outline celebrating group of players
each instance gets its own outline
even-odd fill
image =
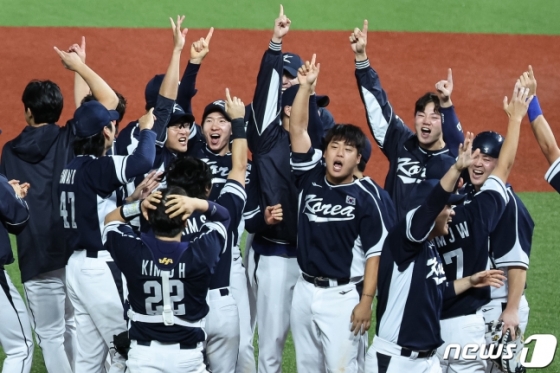
[[[64,128],[57,125],[64,101],[57,85],[50,81],[30,81],[22,96],[27,127],[3,148],[0,169],[1,215],[0,260],[2,267],[13,262],[8,232],[17,234],[18,256],[27,307],[3,269],[0,279],[0,342],[7,356],[2,372],[30,372],[34,330],[49,372],[257,372],[281,372],[283,349],[289,329],[293,334],[298,372],[477,372],[522,369],[516,360],[467,360],[460,354],[445,354],[447,344],[477,344],[484,353],[499,340],[517,340],[527,326],[529,309],[524,293],[534,222],[507,181],[515,159],[522,120],[527,113],[536,137],[551,167],[545,178],[560,191],[560,151],[540,108],[532,68],[519,77],[510,100],[502,104],[509,124],[505,138],[492,131],[464,136],[451,100],[452,75],[436,84],[436,93],[425,93],[415,104],[415,133],[396,115],[366,54],[367,23],[350,34],[357,83],[371,133],[391,165],[383,189],[363,173],[371,153],[371,144],[359,126],[335,123],[327,108],[329,98],[314,93],[321,65],[314,58],[304,63],[298,55],[282,52],[282,41],[291,26],[281,7],[269,45],[262,59],[252,102],[248,106],[225,90],[225,99],[208,103],[197,125],[190,102],[196,91],[196,78],[214,32],[191,44],[189,64],[179,80],[180,57],[185,43],[184,16],[171,21],[174,43],[167,73],[153,77],[146,87],[146,114],[117,132],[127,102],[85,63],[85,40],[64,51],[55,48],[66,68],[75,72],[75,100],[77,109]],[[375,338],[367,350],[373,298],[377,298]],[[249,232],[242,260],[239,244],[244,229]],[[258,362],[254,357],[253,336],[258,327]]]

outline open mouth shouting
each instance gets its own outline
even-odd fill
[[[420,134],[423,139],[428,139],[431,133],[431,128],[427,126],[422,126],[421,128],[421,132]]]
[[[219,133],[214,133],[210,134],[210,145],[213,147],[215,147],[219,145],[220,143],[220,139],[221,137]]]
[[[336,172],[340,172],[342,169],[343,165],[341,161],[334,161],[333,164],[333,170]]]

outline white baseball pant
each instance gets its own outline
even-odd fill
[[[258,373],[280,373],[282,366],[282,356],[285,343],[290,327],[290,315],[294,288],[300,273],[296,258],[287,258],[283,257],[258,255],[259,260],[255,261],[256,253],[251,248],[248,268],[249,278],[252,289],[256,294],[256,316],[258,328]]]
[[[27,311],[24,303],[19,293],[13,284],[7,272],[3,268],[0,272],[0,344],[5,352],[6,356],[1,369],[2,373],[29,373],[31,369],[34,346],[30,323]]]
[[[168,344],[155,341],[151,341],[149,346],[138,345],[136,341],[132,340],[127,362],[128,373],[155,373],[170,372],[193,373],[207,373],[202,351],[202,342],[194,349],[180,349],[180,344]]]
[[[109,265],[115,265],[108,251],[100,251],[97,258],[88,257],[85,250],[74,252],[68,262],[66,270],[68,293],[74,307],[77,333],[77,350],[75,366],[75,372],[101,373],[105,372],[104,362],[109,351],[111,353],[112,363],[109,373],[125,371],[125,359],[109,347],[112,347],[113,336],[127,331],[123,307],[117,286]]]
[[[460,355],[458,359],[454,359],[455,350],[452,350],[448,360],[443,359],[447,345],[451,343],[458,344],[462,346],[469,344],[475,344],[479,346],[485,345],[485,323],[481,310],[475,314],[451,318],[440,321],[441,332],[441,336],[445,343],[437,349],[437,354],[443,373],[472,373],[479,372],[481,373],[485,371],[485,362],[479,358],[475,360],[464,360]]]
[[[488,323],[499,319],[507,303],[507,297],[492,299],[489,303],[482,307],[485,322]],[[520,300],[518,312],[519,318],[519,328],[524,334],[528,323],[529,313],[530,309],[525,295],[523,295]],[[492,373],[499,372],[498,368],[490,361],[486,361],[486,373]],[[493,341],[487,339],[485,343],[489,344]]]
[[[366,373],[441,373],[441,367],[439,363],[439,359],[434,355],[426,358],[416,358],[412,356],[409,357],[401,356],[401,347],[394,343],[387,341],[375,336],[371,346],[368,351],[366,357]]]
[[[356,373],[360,371],[358,361],[358,353],[364,353],[361,335],[355,336],[351,329],[351,315],[354,308],[359,302],[359,294],[354,283],[326,288],[320,288],[304,280],[300,275],[294,291],[291,315],[292,334],[296,352],[297,372],[329,372],[337,372]]]
[[[65,268],[40,274],[23,283],[30,317],[37,342],[42,350],[47,371],[51,373],[72,373],[74,365],[74,356],[76,349],[76,328],[74,318],[74,310],[67,294]]]
[[[206,357],[209,369],[213,373],[234,373],[235,371],[239,349],[239,337],[240,333],[238,309],[235,300],[229,293],[229,288],[226,288],[209,290],[207,298],[209,307],[209,312],[206,317],[205,330],[207,335],[206,346]]]
[[[239,332],[239,350],[235,372],[238,373],[255,373],[256,371],[253,342],[254,329],[251,323],[251,310],[249,300],[249,295],[247,274],[245,268],[243,267],[241,255],[238,247],[235,247],[232,253],[232,264],[230,276],[230,288],[231,294],[235,300],[238,309],[240,334]]]

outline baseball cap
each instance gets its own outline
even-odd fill
[[[165,75],[163,74],[157,74],[148,82],[145,89],[145,93],[146,109],[148,109],[156,106],[157,99],[159,92],[161,86]]]
[[[205,118],[210,114],[214,112],[220,112],[226,119],[227,120],[231,122],[231,118],[229,116],[226,112],[225,107],[225,101],[223,100],[217,100],[207,105],[204,110],[202,118],[202,123],[204,123]]]
[[[283,54],[283,67],[284,71],[291,75],[293,77],[297,77],[297,72],[298,70],[304,63],[300,56],[296,54],[287,52]]]
[[[80,138],[87,138],[95,135],[101,132],[105,126],[109,125],[111,121],[119,119],[119,113],[114,110],[107,110],[102,104],[97,101],[90,101],[82,104],[74,113],[74,122],[73,129],[76,136]]]
[[[372,147],[371,143],[367,137],[366,136],[364,146],[361,152],[361,156],[365,163],[367,164],[367,163],[371,157]]]
[[[188,123],[190,124],[194,123],[194,119],[195,119],[193,115],[189,113],[186,113],[180,105],[175,103],[174,105],[173,112],[171,115],[168,125],[169,126],[180,123]]]
[[[285,90],[282,94],[282,107],[288,106],[292,106],[295,98],[299,89],[299,84],[290,87]],[[318,107],[327,107],[330,102],[330,98],[325,95],[316,95],[316,101]]]

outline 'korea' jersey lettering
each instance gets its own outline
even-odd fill
[[[321,151],[312,149],[307,154],[292,153],[292,166],[300,191],[298,209],[298,263],[303,272],[311,276],[337,279],[363,277],[365,270],[365,263],[368,257],[380,255],[382,247],[387,231],[378,202],[370,192],[362,184],[360,180],[354,180],[351,184],[336,185],[330,184],[325,177],[325,167],[321,162]]]

